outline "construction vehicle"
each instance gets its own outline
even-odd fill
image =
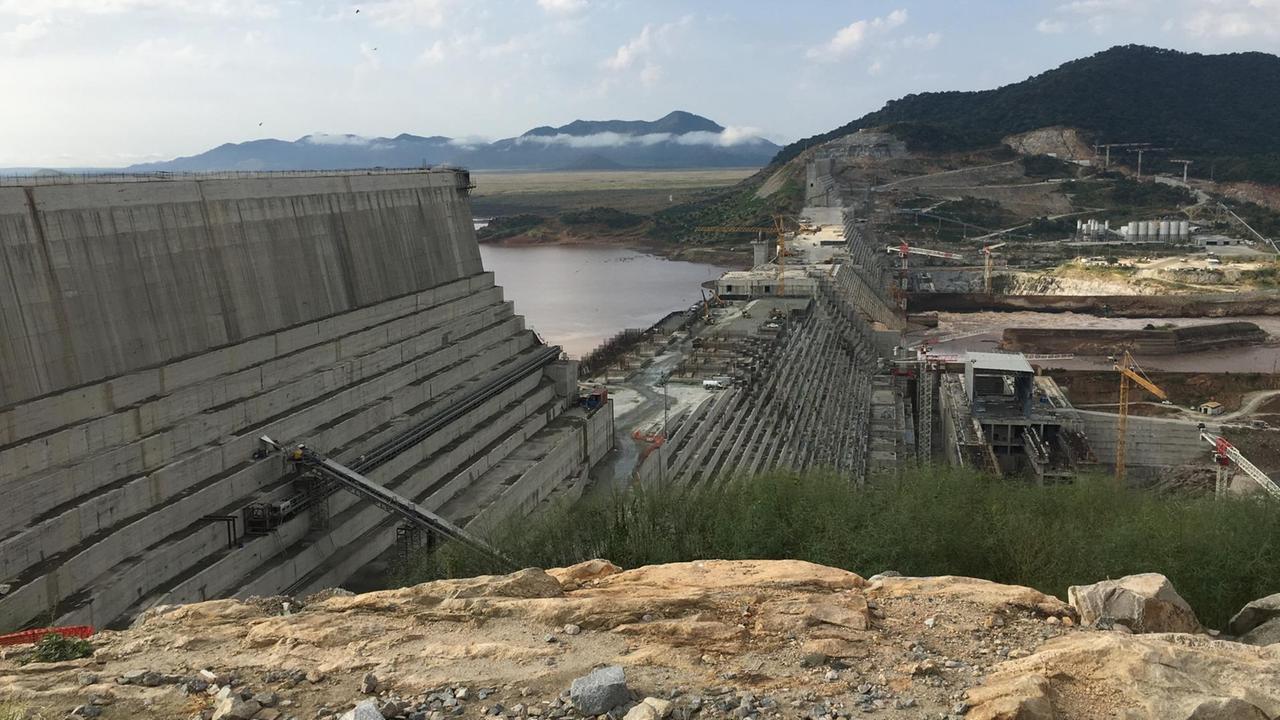
[[[607,388],[603,385],[596,385],[589,393],[581,398],[580,405],[587,410],[594,410],[606,404],[608,400],[608,393]]]
[[[1121,358],[1113,364],[1113,369],[1120,373],[1119,402],[1116,442],[1115,475],[1117,482],[1123,482],[1126,474],[1126,455],[1128,440],[1127,429],[1128,423],[1130,382],[1135,383],[1168,405],[1169,399],[1166,392],[1147,378],[1129,351],[1126,350]]]
[[[1002,242],[990,245],[985,245],[982,250],[984,258],[984,293],[991,296],[993,289],[992,277],[993,271],[993,250],[1005,246],[1007,242]]]
[[[774,223],[773,227],[739,226],[701,226],[694,228],[697,232],[720,233],[724,234],[757,233],[758,239],[762,242],[766,233],[776,233],[777,241],[776,247],[779,269],[776,295],[781,296],[785,295],[785,259],[789,254],[786,247],[787,216],[781,215],[773,216]]]
[[[1200,438],[1213,446],[1215,463],[1217,467],[1215,482],[1215,497],[1224,497],[1228,487],[1228,467],[1233,464],[1257,483],[1275,499],[1280,500],[1280,487],[1250,461],[1231,443],[1223,437],[1208,432],[1204,423],[1200,423],[1198,427],[1200,431]]]

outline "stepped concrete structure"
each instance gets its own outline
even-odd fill
[[[54,622],[104,625],[127,618],[152,605],[225,596],[298,592],[336,585],[397,541],[398,519],[354,496],[309,484],[281,455],[261,452],[260,436],[305,444],[344,463],[451,408],[468,407],[368,474],[371,479],[459,524],[532,510],[551,496],[580,491],[588,467],[612,447],[612,406],[589,413],[577,407],[576,365],[541,343],[482,266],[472,224],[467,172],[451,170],[9,180],[0,185],[0,492],[0,588],[0,631]]]

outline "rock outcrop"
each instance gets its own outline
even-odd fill
[[[0,699],[60,717],[77,708],[94,708],[104,718],[209,718],[222,710],[227,718],[259,707],[252,720],[479,717],[551,720],[585,719],[604,712],[633,720],[802,717],[832,719],[864,716],[902,718],[1202,720],[1280,715],[1280,646],[1259,647],[1192,634],[1135,634],[1086,626],[1074,607],[1036,590],[961,577],[882,577],[871,583],[854,573],[798,561],[704,561],[621,570],[601,560],[573,568],[434,582],[390,591],[311,598],[301,610],[283,615],[281,602],[223,600],[156,610],[130,630],[97,634],[94,657],[71,662],[20,665],[13,655],[0,659]],[[1142,606],[1140,628],[1166,617]]]
[[[1280,643],[1280,592],[1251,602],[1239,611],[1228,624],[1227,632],[1239,638],[1241,642],[1253,645],[1271,645]]]
[[[1137,633],[1177,632],[1182,633],[1199,633],[1202,628],[1191,607],[1177,592],[1165,576],[1154,573],[1145,573],[1083,586],[1071,586],[1068,590],[1069,603],[1078,611],[1082,623],[1113,622],[1118,623]]]

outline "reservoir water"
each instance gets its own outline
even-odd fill
[[[560,344],[570,356],[580,357],[624,328],[646,328],[673,310],[682,310],[701,300],[700,283],[716,278],[728,268],[705,264],[675,261],[621,248],[555,245],[504,247],[480,245],[485,268],[495,273],[495,282],[504,288],[506,299],[515,301],[516,311],[526,317],[527,325],[538,332],[549,344]]]

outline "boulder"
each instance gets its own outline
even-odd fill
[[[358,704],[351,710],[341,715],[339,720],[386,720],[379,710],[375,701],[371,700],[365,700]]]
[[[1145,573],[1083,586],[1068,587],[1068,601],[1079,614],[1082,624],[1092,624],[1100,619],[1109,618],[1137,633],[1157,633],[1161,632],[1192,633],[1202,632],[1202,627],[1190,606],[1177,593],[1172,584],[1165,576],[1155,573]]]
[[[570,702],[583,715],[601,715],[630,701],[630,694],[626,684],[625,674],[621,666],[607,666],[596,670],[586,676],[575,679],[570,686]]]
[[[621,572],[621,568],[604,559],[592,559],[564,568],[551,569],[546,572],[558,581],[562,586],[575,587],[587,582],[601,578]]]
[[[1251,703],[1237,698],[1216,698],[1200,702],[1184,720],[1270,720],[1269,716],[1259,708]]]
[[[262,709],[260,705],[253,701],[245,701],[235,695],[220,698],[216,703],[211,720],[251,720]]]
[[[1239,637],[1240,642],[1251,645],[1260,646],[1280,645],[1280,617],[1265,622]]]
[[[1228,623],[1227,633],[1234,636],[1239,637],[1272,620],[1280,617],[1280,593],[1276,593],[1246,604]]]

